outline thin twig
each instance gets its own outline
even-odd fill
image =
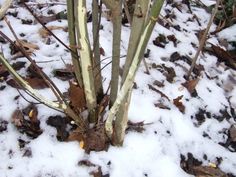
[[[207,28],[206,28],[204,33],[200,41],[199,47],[194,57],[190,68],[187,74],[186,79],[189,80],[191,74],[196,64],[196,62],[200,53],[202,50],[205,44],[205,43],[207,36],[208,33],[213,22],[215,16],[218,10],[218,5],[219,7],[220,0],[216,0],[218,1],[216,2],[215,7],[211,15],[211,17],[208,23]]]
[[[31,63],[35,68],[36,70],[41,76],[44,80],[46,84],[50,87],[53,92],[58,99],[58,100],[61,104],[63,101],[66,105],[67,103],[65,99],[64,101],[63,95],[57,87],[45,73],[38,67],[33,59],[28,55],[26,51],[22,45],[22,44],[14,31],[9,21],[5,18],[5,22],[6,22],[8,26],[16,40],[19,45],[18,47],[22,53]],[[14,44],[15,46],[15,43]]]
[[[35,15],[31,8],[23,1],[25,0],[22,0],[23,5],[26,7],[26,8],[34,17],[43,27],[44,28],[45,28],[47,32],[51,35],[60,43],[67,49],[71,52],[75,54],[66,44],[62,41],[49,29],[47,27],[37,16],[38,15]],[[78,55],[77,57],[79,58]]]

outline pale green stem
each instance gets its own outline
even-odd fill
[[[109,138],[111,138],[113,133],[113,128],[112,123],[121,104],[125,98],[129,90],[132,87],[135,75],[136,72],[140,63],[140,56],[142,56],[144,52],[152,32],[157,20],[162,6],[164,2],[164,0],[157,0],[159,1],[155,1],[151,10],[150,17],[144,31],[143,32],[140,38],[140,40],[135,54],[127,76],[122,86],[115,102],[108,113],[107,119],[105,125],[106,132]]]
[[[79,49],[80,53],[81,61],[80,60],[81,65],[83,81],[84,88],[87,105],[89,113],[89,118],[91,123],[96,121],[96,117],[95,112],[97,101],[96,103],[96,98],[94,81],[94,77],[92,69],[92,58],[90,45],[87,28],[87,20],[86,1],[84,0],[79,0],[78,3],[77,9],[78,17],[78,23],[77,21],[78,27],[78,36],[78,40],[81,46],[80,51]]]
[[[101,13],[99,11],[98,0],[93,0],[92,5],[92,23],[93,29],[92,27],[93,35],[93,42],[94,42],[93,46],[93,50],[94,56],[93,54],[94,68],[94,73],[97,73],[94,75],[95,79],[95,85],[97,98],[101,97],[103,94],[102,78],[101,73],[100,54],[99,37],[99,30],[100,26],[99,15],[97,14]]]
[[[68,24],[69,38],[71,51],[71,55],[74,69],[75,75],[78,83],[81,88],[83,87],[83,83],[81,73],[80,63],[78,53],[77,51],[78,45],[76,41],[75,26],[75,19],[74,14],[75,16],[74,9],[74,0],[67,0],[67,14]]]
[[[117,4],[115,9],[112,10],[113,31],[113,35],[112,54],[112,68],[111,83],[110,102],[110,108],[113,105],[117,97],[119,78],[119,72],[120,56],[120,52],[121,34],[121,22],[122,18],[121,14],[122,0],[118,0],[120,1],[115,1],[113,2]]]

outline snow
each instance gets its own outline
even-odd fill
[[[145,68],[142,62],[135,78],[137,89],[133,89],[129,113],[129,119],[134,122],[144,121],[146,130],[142,133],[132,132],[127,133],[122,147],[110,146],[107,151],[86,153],[80,147],[78,142],[59,142],[56,137],[56,129],[50,126],[46,122],[49,116],[63,114],[42,105],[37,105],[39,114],[40,126],[43,132],[40,136],[33,140],[24,134],[20,133],[11,122],[11,115],[18,108],[25,108],[29,103],[22,98],[15,99],[19,94],[16,89],[8,86],[0,92],[0,119],[9,121],[6,131],[0,132],[0,177],[19,177],[23,176],[40,177],[88,177],[95,167],[88,167],[78,164],[82,160],[87,160],[101,167],[103,175],[108,174],[112,177],[192,177],[180,167],[181,155],[187,157],[187,153],[192,153],[194,157],[201,161],[206,165],[210,163],[217,163],[217,158],[221,157],[222,161],[219,166],[222,171],[236,175],[236,154],[218,144],[227,142],[228,135],[224,133],[236,121],[231,114],[229,119],[219,121],[212,117],[199,125],[194,117],[199,109],[203,109],[215,115],[219,115],[221,110],[229,110],[230,105],[235,111],[236,107],[236,88],[229,78],[235,76],[236,72],[231,69],[225,70],[224,64],[218,64],[216,57],[205,53],[200,55],[197,63],[204,66],[205,71],[201,73],[199,82],[196,87],[198,97],[192,97],[186,88],[181,85],[186,81],[183,77],[189,67],[184,61],[178,61],[180,67],[169,61],[172,53],[177,51],[181,55],[193,57],[197,49],[192,44],[198,45],[199,43],[195,33],[205,28],[211,15],[197,7],[193,7],[193,11],[198,17],[202,25],[200,28],[196,20],[189,20],[193,15],[189,13],[187,7],[184,7],[182,13],[176,9],[172,9],[177,17],[173,19],[172,24],[179,25],[182,31],[178,31],[173,28],[167,29],[157,23],[147,48],[151,50],[150,57],[145,59],[151,75],[145,73]],[[69,83],[53,77],[52,69],[63,68],[65,63],[71,63],[69,53],[51,36],[51,44],[47,45],[37,32],[42,27],[36,23],[29,25],[22,25],[20,19],[34,19],[23,7],[15,9],[19,12],[19,19],[6,15],[18,35],[23,32],[25,36],[21,38],[38,45],[39,49],[32,56],[36,61],[56,84],[63,93],[69,88]],[[112,24],[103,17],[101,21],[103,28],[100,32],[101,47],[106,51],[101,62],[103,67],[111,60]],[[218,45],[217,38],[222,38],[231,41],[235,41],[236,24],[213,36],[207,41]],[[152,41],[160,34],[167,35],[174,35],[178,41],[177,48],[171,41],[163,48],[154,46]],[[176,76],[170,84],[159,70],[152,68],[152,64],[163,65],[175,68]],[[122,33],[121,56],[127,53],[128,40],[130,32],[128,27],[122,26]],[[152,84],[156,80],[164,83],[164,87],[153,86],[167,95],[170,101],[148,88],[148,84]],[[108,88],[110,77],[109,73],[112,66],[108,65],[102,72],[104,81],[104,91]],[[172,100],[183,95],[182,101],[185,108],[185,113],[181,113]],[[56,13],[66,9],[66,5],[54,5],[40,10],[45,16],[47,8],[54,10]],[[67,31],[59,30],[52,31],[64,42],[68,43]],[[13,40],[13,36],[4,22],[0,21],[0,30],[6,34]],[[41,89],[40,93],[50,100],[55,100],[55,96],[47,89]],[[9,44],[1,44],[2,49],[5,57],[11,59]],[[52,25],[66,27],[66,20],[48,22],[48,26]],[[155,106],[160,101],[171,110],[161,109]],[[201,0],[206,6],[212,5],[216,1],[208,0]],[[19,138],[27,142],[24,148],[19,147]],[[21,92],[29,101],[36,101],[22,91]],[[31,2],[43,3],[52,1],[36,0]],[[32,153],[29,157],[23,154],[28,150]],[[125,63],[125,58],[121,58],[121,66]],[[217,76],[219,80],[207,78]],[[4,82],[0,82],[0,86],[8,85]],[[24,75],[24,68],[18,72]],[[215,29],[216,25],[212,25],[211,32]],[[203,137],[204,132],[210,137]],[[8,10],[14,12],[15,7]],[[91,30],[91,22],[87,26]],[[27,61],[22,58],[17,61]],[[65,0],[58,0],[65,4]],[[208,159],[203,159],[205,154]],[[166,8],[172,8],[168,4]],[[165,15],[164,9],[161,15]],[[0,0],[1,5],[4,0]]]

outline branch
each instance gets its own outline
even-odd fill
[[[111,108],[108,114],[107,119],[105,123],[105,126],[106,132],[109,138],[111,138],[113,133],[113,128],[112,124],[114,117],[115,119],[116,114],[127,95],[127,94],[132,87],[135,75],[136,72],[140,63],[140,56],[143,56],[145,49],[150,38],[152,32],[157,20],[162,6],[164,2],[164,0],[157,0],[159,1],[155,1],[151,10],[150,17],[140,38],[134,58],[130,67],[129,70],[128,74],[121,88],[117,98],[115,102]]]
[[[74,0],[67,0],[67,14],[68,24],[69,38],[70,46],[77,46],[76,40],[75,25],[75,21],[74,4],[75,6]],[[76,48],[71,48],[72,52],[71,53],[72,60],[75,72],[75,75],[78,83],[81,88],[83,87],[83,82],[82,78],[81,73],[80,63],[77,50]]]
[[[216,5],[215,3],[215,7],[212,14],[211,13],[211,17],[208,23],[207,28],[206,28],[202,37],[200,41],[199,47],[194,57],[190,68],[187,74],[186,79],[189,80],[191,74],[196,64],[196,62],[200,53],[202,50],[204,46],[206,41],[207,35],[213,22],[215,16],[218,10],[219,2],[220,4],[221,0],[217,0]]]
[[[13,0],[5,0],[5,1],[1,8],[0,9],[0,20],[4,17],[6,12],[11,5]]]
[[[92,63],[90,43],[89,40],[87,26],[87,20],[86,1],[84,0],[79,0],[78,3],[77,10],[78,20],[76,24],[77,25],[78,39],[79,43],[81,46],[80,53],[81,61],[81,65],[83,81],[84,88],[87,105],[89,112],[89,117],[91,122],[95,122],[96,121],[95,110],[97,102],[96,99],[95,88],[94,81],[94,77],[92,69]]]

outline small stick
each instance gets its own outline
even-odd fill
[[[215,16],[218,10],[218,5],[219,7],[220,0],[217,0],[216,5],[215,3],[215,7],[212,13],[211,17],[209,21],[206,29],[200,41],[199,47],[194,57],[190,68],[187,74],[186,79],[189,80],[191,74],[196,64],[196,62],[200,53],[202,50],[204,46],[206,41],[207,35],[213,22]]]

